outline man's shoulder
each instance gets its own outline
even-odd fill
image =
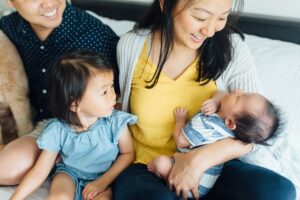
[[[21,19],[20,15],[16,12],[14,12],[6,16],[3,16],[0,20],[1,28],[8,28],[12,26],[10,25],[15,25],[13,26],[17,25],[17,23],[19,23]],[[12,27],[14,28],[16,27]]]
[[[72,13],[72,16],[76,15],[78,22],[81,26],[85,27],[91,24],[91,23],[95,26],[103,26],[103,23],[98,19],[97,19],[93,16],[89,14],[85,11],[79,8],[69,5],[69,7],[67,11],[68,12]],[[90,29],[86,30],[87,31]]]

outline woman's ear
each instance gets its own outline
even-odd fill
[[[225,125],[231,130],[235,130],[236,128],[236,123],[231,119],[226,118],[225,121]]]

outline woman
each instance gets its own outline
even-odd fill
[[[172,137],[174,122],[172,112],[175,107],[185,107],[189,109],[189,118],[201,109],[201,103],[212,96],[217,89],[229,91],[240,90],[248,92],[260,92],[253,59],[249,50],[238,34],[231,34],[234,32],[228,20],[228,16],[232,8],[232,0],[155,0],[148,16],[136,26],[136,31],[127,34],[120,39],[117,50],[120,74],[120,80],[122,109],[133,113],[138,116],[138,123],[131,127],[136,153],[136,161],[119,176],[115,184],[115,199],[146,199],[165,200],[182,198],[187,199],[187,195],[190,190],[195,198],[200,198],[196,188],[205,170],[215,165],[228,161],[225,165],[222,173],[215,185],[205,198],[210,199],[295,199],[295,189],[292,183],[281,176],[261,167],[243,163],[234,159],[252,151],[252,145],[246,145],[232,139],[225,139],[194,150],[188,153],[176,153],[174,157],[175,162],[166,184],[147,170],[146,164],[159,155],[171,156],[175,151],[175,144]],[[238,1],[239,8],[243,1]]]

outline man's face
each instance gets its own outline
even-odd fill
[[[17,10],[17,11],[25,20],[29,22],[33,30],[38,34],[42,32],[46,32],[50,33],[54,30],[53,29],[57,27],[61,24],[62,20],[62,16],[66,6],[66,0],[8,0],[9,5]]]

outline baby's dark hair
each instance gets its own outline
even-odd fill
[[[89,79],[98,73],[113,72],[113,67],[107,62],[103,56],[96,52],[85,50],[76,50],[70,52],[66,54],[58,60],[55,64],[53,68],[52,81],[52,93],[50,96],[50,107],[53,117],[57,118],[62,121],[72,125],[83,127],[76,113],[71,110],[71,105],[75,102],[76,106],[80,102],[86,90]]]
[[[267,140],[271,138],[275,137],[282,131],[283,125],[282,115],[279,109],[272,103],[269,100],[265,99],[265,106],[263,111],[257,115],[250,113],[245,112],[235,117],[236,129],[232,131],[235,133],[235,138],[245,143],[256,143],[264,145],[268,145]]]

